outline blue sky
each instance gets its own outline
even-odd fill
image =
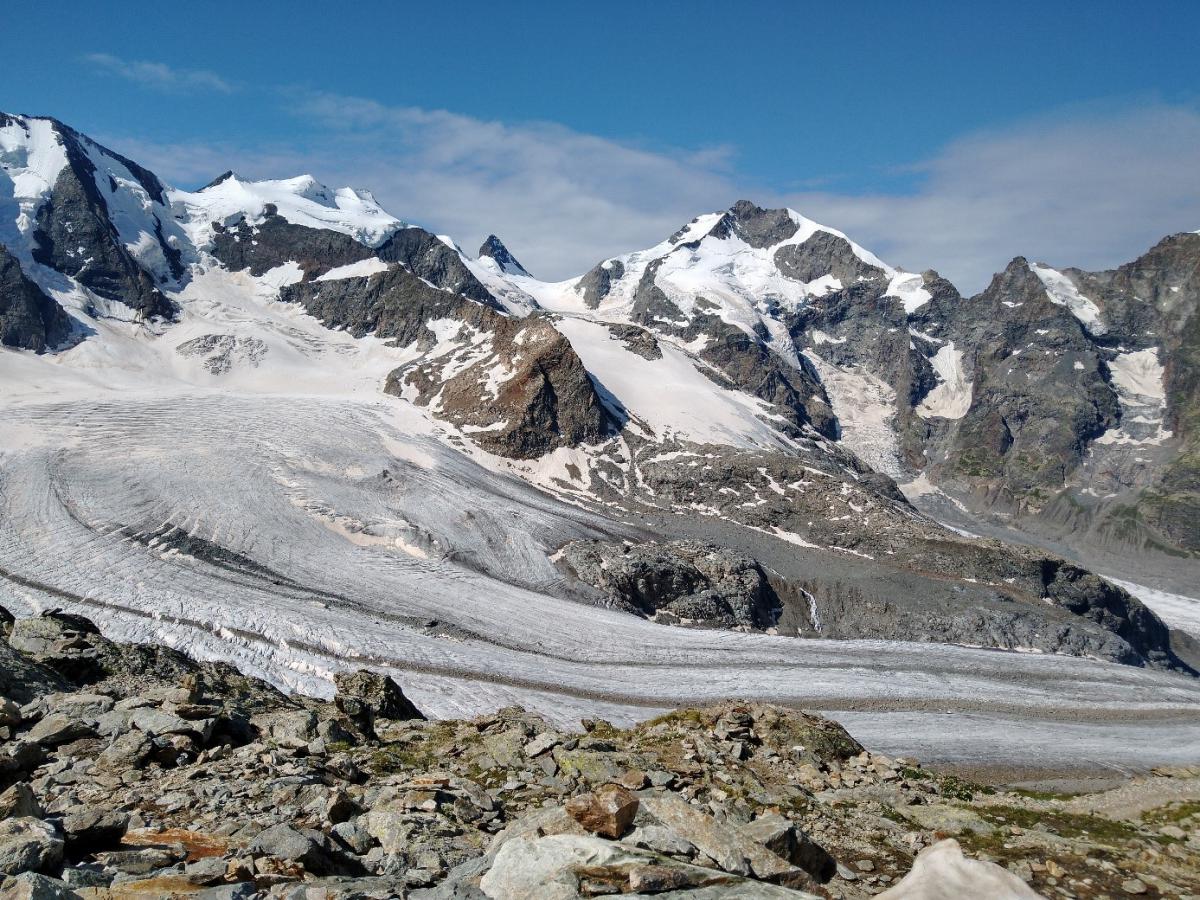
[[[1200,3],[1159,2],[1149,14],[1128,3],[820,3],[346,3],[211,3],[125,5],[102,16],[83,3],[6,13],[6,71],[0,109],[54,115],[152,167],[173,184],[195,186],[231,167],[251,177],[285,177],[306,170],[327,181],[371,188],[393,213],[452,234],[470,249],[493,230],[538,274],[565,278],[607,255],[656,242],[695,214],[747,197],[765,204],[789,203],[911,270],[934,266],[971,290],[1018,253],[1060,264],[1111,265],[1132,257],[1167,232],[1200,228]]]

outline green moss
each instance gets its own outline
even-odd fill
[[[1158,825],[1175,824],[1193,816],[1200,817],[1200,801],[1179,801],[1143,813],[1142,819],[1148,824]]]
[[[988,806],[976,809],[979,815],[993,823],[1052,832],[1066,838],[1085,838],[1093,841],[1121,845],[1143,837],[1132,824],[1089,815],[1069,813],[1057,810],[1037,810],[1011,806]]]
[[[940,779],[941,794],[945,798],[971,802],[976,794],[992,795],[996,793],[993,788],[955,776],[949,775]]]

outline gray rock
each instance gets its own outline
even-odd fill
[[[409,701],[398,684],[389,676],[364,669],[353,672],[343,672],[335,675],[336,694],[335,701],[336,706],[368,734],[373,734],[375,719],[398,720],[424,720],[425,716]]]
[[[0,821],[0,874],[15,875],[24,872],[47,872],[55,869],[62,860],[64,845],[63,839],[51,824],[29,816]]]
[[[823,883],[832,878],[836,871],[837,864],[833,856],[788,819],[777,813],[769,813],[739,827],[741,831],[782,858],[802,868],[818,882]]]
[[[40,819],[44,814],[35,794],[30,785],[24,782],[18,782],[10,787],[0,794],[0,819],[31,817]]]
[[[258,729],[264,738],[282,747],[296,749],[307,746],[316,736],[317,717],[315,713],[307,709],[285,709],[252,717],[251,724]]]
[[[904,817],[930,831],[954,835],[970,832],[982,835],[989,835],[995,832],[995,827],[972,810],[946,804],[939,803],[907,806],[898,810]]]
[[[752,875],[758,879],[801,883],[809,878],[807,874],[732,826],[720,822],[690,805],[677,795],[643,792],[641,799],[642,806],[650,816],[696,847],[701,853],[710,858],[723,870],[737,875]]]
[[[67,846],[73,857],[84,851],[104,850],[116,847],[127,830],[130,814],[116,810],[99,808],[93,805],[81,805],[72,808],[63,815],[62,824]]]
[[[0,900],[80,900],[81,895],[75,892],[70,885],[63,881],[33,872],[26,872],[6,879],[0,887]]]
[[[65,714],[52,713],[41,720],[28,731],[25,738],[48,747],[54,747],[86,737],[94,736],[95,732],[86,722]]]
[[[250,844],[249,851],[256,856],[269,856],[303,865],[307,871],[316,874],[339,874],[349,867],[356,867],[338,853],[326,835],[313,830],[297,828],[283,823],[272,826],[259,833]]]
[[[525,900],[539,898],[567,900],[588,895],[581,892],[578,870],[585,867],[589,883],[603,883],[607,890],[640,896],[693,889],[703,891],[697,897],[755,900],[814,899],[812,895],[769,884],[732,877],[726,873],[667,859],[637,848],[595,837],[562,834],[534,838],[518,837],[505,843],[480,881],[483,892],[493,900]]]
[[[26,276],[18,260],[10,254],[6,247],[0,244],[0,345],[19,348],[41,353],[65,340],[70,332],[70,320],[63,308]]]

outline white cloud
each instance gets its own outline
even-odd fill
[[[211,91],[228,94],[235,92],[236,86],[216,73],[206,70],[178,69],[159,62],[132,60],[127,60],[105,53],[92,53],[82,57],[85,61],[100,70],[120,77],[144,87],[168,92]]]
[[[1047,118],[962,138],[913,166],[918,186],[908,193],[857,196],[829,191],[774,192],[735,172],[729,147],[680,150],[649,148],[578,132],[556,124],[487,121],[444,111],[386,105],[367,99],[285,89],[279,96],[301,125],[301,135],[287,145],[176,147],[117,141],[119,148],[174,182],[195,186],[229,168],[251,177],[284,177],[309,171],[325,183],[369,188],[394,215],[452,236],[471,252],[488,232],[496,232],[535,274],[552,279],[578,274],[605,257],[655,244],[697,214],[726,207],[743,195],[763,205],[789,205],[848,234],[889,261],[912,270],[936,268],[967,292],[977,291],[1016,254],[1060,266],[1109,267],[1130,260],[1170,232],[1200,228],[1200,114],[1189,107],[1154,105],[1138,109]]]
[[[907,195],[844,196],[832,193],[792,194],[781,199],[848,233],[892,263],[916,270],[935,267],[966,292],[976,292],[1014,256],[1022,255],[1056,265],[1095,269],[1114,267],[1139,255],[1167,234],[1200,227],[1200,114],[1192,108],[1156,104],[1107,114],[1090,113],[1033,120],[1008,129],[977,133],[954,142],[917,168],[923,177],[917,190]]]

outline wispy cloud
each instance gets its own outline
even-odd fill
[[[94,53],[83,56],[84,61],[101,71],[114,75],[150,89],[169,92],[209,91],[227,94],[233,93],[237,88],[234,84],[216,73],[201,69],[179,69],[160,62],[137,60],[127,60],[105,53]]]
[[[1166,234],[1200,228],[1200,112],[1192,107],[1151,104],[1138,108],[1041,118],[1006,129],[977,133],[955,141],[917,167],[923,175],[919,188],[910,194],[857,196],[826,192],[791,193],[781,199],[845,231],[892,262],[915,270],[934,266],[966,292],[976,291],[1013,256],[1022,255],[1056,265],[1092,269],[1109,268],[1133,258]]]
[[[251,177],[285,177],[305,171],[328,183],[369,188],[392,213],[454,237],[469,249],[494,230],[537,275],[554,279],[580,273],[604,257],[654,244],[699,213],[724,208],[743,195],[763,205],[789,205],[848,234],[892,263],[914,270],[936,268],[967,292],[975,291],[1017,254],[1059,265],[1102,269],[1129,260],[1169,232],[1200,229],[1200,112],[1191,106],[1151,104],[1032,120],[1011,127],[964,136],[925,160],[896,162],[918,176],[917,188],[906,193],[855,194],[843,188],[853,180],[845,172],[823,182],[820,173],[798,173],[792,186],[773,189],[738,171],[732,147],[665,149],[609,139],[544,122],[515,123],[481,119],[442,110],[390,105],[366,98],[282,88],[266,93],[295,117],[300,129],[286,143],[169,147],[112,139],[116,145],[177,183],[198,184],[230,167]]]

